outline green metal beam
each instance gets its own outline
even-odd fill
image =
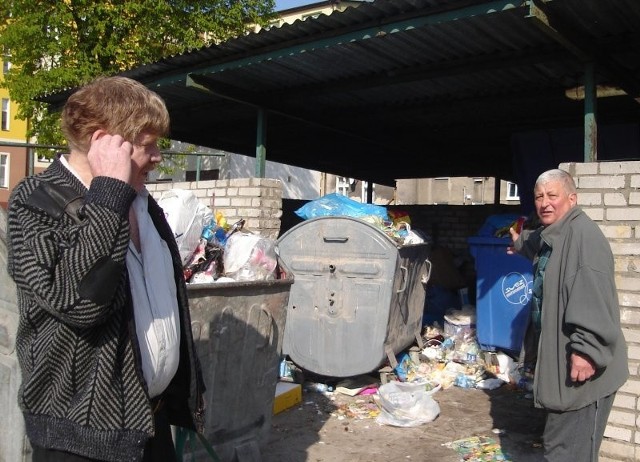
[[[261,108],[258,111],[257,116],[256,139],[256,157],[255,176],[258,178],[265,178],[266,162],[266,149],[267,121],[267,115],[265,110]]]
[[[597,154],[598,128],[596,119],[597,109],[597,93],[595,82],[595,67],[593,63],[587,63],[585,70],[585,88],[584,111],[584,161],[588,163],[597,161]]]
[[[24,142],[20,142],[0,141],[0,146],[15,147],[36,148],[51,149],[60,150],[64,150],[68,149],[67,146],[55,145],[51,145],[39,144]]]

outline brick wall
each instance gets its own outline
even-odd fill
[[[578,189],[578,203],[592,219],[598,223],[610,242],[615,260],[616,281],[619,297],[621,318],[628,347],[630,378],[617,394],[605,433],[605,438],[601,447],[600,462],[625,461],[640,461],[640,278],[640,162],[607,162],[605,163],[564,163],[559,166],[574,176]]]
[[[168,182],[148,184],[147,188],[153,197],[157,200],[161,198],[163,192],[172,189],[180,189],[191,190],[199,199],[202,203],[210,207],[213,212],[221,212],[230,225],[241,219],[246,219],[245,228],[258,233],[265,237],[276,239],[281,228],[282,202],[282,185],[279,180],[262,178],[243,178],[241,179],[234,179],[186,182]]]

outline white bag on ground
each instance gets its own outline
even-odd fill
[[[440,409],[439,405],[432,397],[432,391],[427,391],[424,383],[417,383],[392,381],[381,386],[378,390],[378,398],[377,403],[381,411],[376,419],[376,423],[399,427],[415,427],[433,421],[440,414]]]

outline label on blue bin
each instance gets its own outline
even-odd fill
[[[526,305],[532,297],[532,291],[531,284],[523,274],[516,272],[511,272],[505,276],[502,282],[502,293],[505,299],[510,303],[516,305]]]

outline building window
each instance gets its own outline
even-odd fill
[[[6,153],[0,153],[0,188],[8,188],[9,176],[9,155]]]
[[[5,60],[3,60],[3,73],[4,75],[8,74],[8,73],[11,68],[11,63],[7,58],[5,55]]]
[[[10,114],[9,110],[10,108],[10,102],[8,98],[2,98],[2,108],[1,125],[1,129],[7,131],[9,130],[9,126]]]
[[[349,196],[351,179],[346,177],[337,177],[336,182],[336,193],[340,195],[346,196],[348,197]]]
[[[450,187],[450,177],[435,177],[433,183],[432,182],[431,200],[433,204],[448,204],[451,198],[450,195],[451,194]]]
[[[485,180],[484,178],[473,178],[472,205],[479,205],[484,204]]]
[[[521,199],[519,197],[518,187],[517,183],[507,182],[507,186],[506,197],[507,200],[517,200]]]
[[[370,183],[366,181],[364,181],[363,183],[362,181],[361,200],[362,203],[367,203],[368,188],[369,188]],[[375,197],[376,199],[375,190],[375,184],[371,182],[372,192],[371,203],[375,203]]]
[[[212,169],[210,170],[200,170],[199,175],[199,181],[204,181],[217,180],[219,179],[220,169]],[[185,171],[185,181],[197,181],[196,175],[197,171]]]

